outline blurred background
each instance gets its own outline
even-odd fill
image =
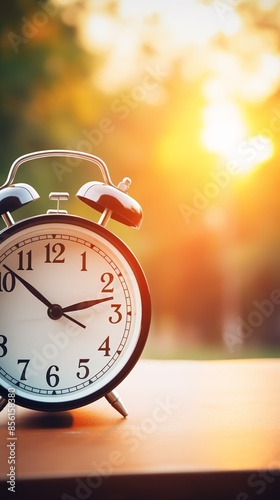
[[[261,356],[280,356],[280,201],[279,193],[280,77],[280,2],[275,0],[16,0],[6,4],[0,19],[1,33],[0,184],[4,183],[11,165],[17,157],[32,151],[56,148],[82,150],[101,157],[108,166],[115,185],[126,175],[132,179],[130,193],[142,206],[144,214],[143,224],[139,231],[111,222],[108,227],[129,245],[143,266],[151,290],[153,313],[151,332],[144,356],[158,358],[210,359]],[[47,199],[50,191],[69,191],[71,197],[67,207],[69,212],[98,220],[98,215],[74,198],[81,185],[90,180],[101,180],[98,169],[74,159],[51,159],[27,163],[19,170],[16,181],[31,183],[42,197],[33,204],[14,213],[15,220],[47,211],[54,204]]]

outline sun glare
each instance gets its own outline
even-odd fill
[[[238,106],[231,102],[213,102],[205,107],[203,115],[204,125],[202,132],[202,141],[204,146],[208,151],[213,152],[219,155],[226,161],[234,161],[238,167],[239,175],[242,176],[248,175],[260,165],[271,158],[274,153],[274,146],[271,138],[262,134],[257,135],[248,139],[248,133],[246,125]]]
[[[235,34],[241,29],[242,25],[240,17],[233,9],[230,13],[230,16],[225,16],[225,18],[221,24],[221,31],[226,35],[231,36]]]
[[[102,51],[108,49],[111,45],[113,41],[115,36],[114,23],[110,17],[102,14],[98,14],[86,16],[83,22],[83,31],[81,35],[86,43]]]
[[[246,128],[241,114],[238,107],[232,102],[228,101],[224,102],[213,102],[206,106],[203,113],[204,128],[202,132],[202,142],[208,151],[218,153],[229,158],[230,158],[239,142],[246,136]]]
[[[239,8],[230,2],[206,2],[202,0],[175,0],[171,2],[163,0],[146,0],[142,1],[118,0],[114,9],[106,9],[106,2],[102,0],[94,5],[89,1],[78,17],[79,30],[78,35],[80,43],[90,52],[101,55],[104,61],[93,72],[94,85],[107,94],[119,94],[119,100],[126,99],[127,89],[131,89],[129,94],[139,87],[145,97],[138,102],[151,104],[167,102],[164,97],[168,92],[164,85],[172,75],[173,68],[179,69],[178,88],[186,82],[191,84],[197,80],[197,93],[201,98],[198,114],[202,119],[202,128],[196,130],[196,135],[204,149],[217,155],[223,161],[230,161],[237,157],[244,175],[271,157],[274,153],[272,140],[259,135],[248,140],[250,127],[244,117],[247,112],[246,104],[261,102],[277,90],[280,78],[280,57],[274,41],[267,34],[252,26]],[[173,128],[169,129],[161,143],[161,157],[163,163],[175,156],[178,164],[183,164],[187,151],[177,145],[185,142],[184,132],[187,121],[182,110],[176,117]],[[151,71],[155,78],[156,92],[144,91],[141,86]],[[259,8],[274,7],[277,0],[258,0]],[[74,0],[57,0],[68,3]]]
[[[253,137],[249,140],[242,143],[239,147],[238,156],[236,154],[236,160],[238,164],[239,168],[239,174],[242,176],[246,176],[249,174],[259,166],[268,160],[273,156],[274,152],[274,146],[271,138],[263,135],[260,135]]]

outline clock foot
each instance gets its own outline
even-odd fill
[[[115,390],[110,392],[105,396],[105,397],[110,404],[124,417],[125,417],[129,414],[128,413],[120,397],[116,391]]]
[[[4,409],[8,402],[8,400],[3,397],[0,397],[0,412]]]

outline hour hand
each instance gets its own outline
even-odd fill
[[[101,303],[104,302],[109,301],[113,299],[113,297],[104,297],[106,298],[101,298],[97,299],[89,300],[84,301],[73,304],[64,308],[62,308],[62,312],[64,313],[79,310],[86,309]]]

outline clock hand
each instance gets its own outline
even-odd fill
[[[64,313],[62,308],[60,305],[56,304],[52,304],[48,309],[47,313],[50,318],[55,320],[59,319],[63,316],[65,317],[79,326],[83,328],[86,328],[86,326],[67,314]]]
[[[14,277],[24,285],[26,289],[32,293],[35,297],[48,307],[48,314],[51,319],[59,319],[63,316],[80,326],[86,328],[83,324],[66,314],[62,310],[61,306],[57,305],[58,304],[53,304],[45,297],[33,286],[5,264],[2,266],[9,271]]]
[[[34,286],[29,283],[24,279],[16,273],[10,268],[5,264],[3,264],[3,267],[6,269],[17,279],[38,299],[44,304],[48,307],[52,307],[52,303],[41,294]]]
[[[62,308],[63,313],[73,311],[80,310],[84,309],[89,308],[100,303],[111,300],[114,298],[112,297],[105,297],[107,298],[102,298],[93,300],[89,300],[81,302]]]

